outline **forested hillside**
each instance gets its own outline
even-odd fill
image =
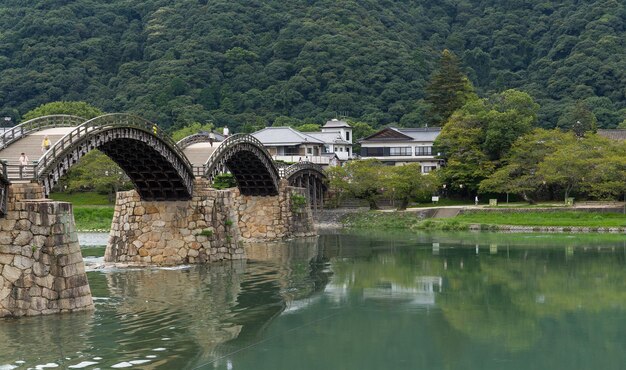
[[[22,114],[43,103],[61,100],[84,100],[106,111],[134,112],[167,126],[209,121],[239,130],[246,124],[255,126],[294,121],[319,123],[338,114],[377,125],[393,123],[414,127],[426,123],[424,91],[444,47],[459,55],[466,72],[481,97],[513,87],[530,93],[540,105],[540,125],[551,128],[579,100],[584,100],[597,116],[599,127],[614,127],[626,118],[626,2],[619,0],[396,0],[238,0],[108,0],[3,0],[0,4],[0,114],[19,120]]]

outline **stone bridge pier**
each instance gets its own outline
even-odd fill
[[[4,218],[0,219],[0,317],[11,316],[29,316],[92,309],[93,303],[76,232],[71,204],[44,199],[43,188],[37,184],[10,184],[8,193],[7,212]]]
[[[105,257],[106,262],[171,265],[189,263],[199,263],[229,259],[245,259],[243,244],[247,242],[279,240],[290,237],[315,235],[311,211],[306,202],[305,189],[290,187],[284,179],[280,181],[278,196],[242,196],[238,189],[217,190],[210,188],[210,182],[205,179],[195,179],[192,199],[188,201],[142,201],[136,191],[118,192],[113,220]]]

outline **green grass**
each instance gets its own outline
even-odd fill
[[[63,193],[54,193],[50,194],[50,198],[57,201],[62,201],[72,203],[74,216],[77,229],[81,231],[104,230],[108,231],[110,228],[114,210],[114,205],[109,202],[107,195],[90,192],[72,193],[71,194]]]
[[[64,193],[51,193],[50,198],[54,200],[72,203],[75,206],[112,206],[114,203],[109,202],[108,195],[91,192],[83,192],[79,193],[74,193],[70,194]]]
[[[584,227],[626,227],[626,215],[617,213],[605,213],[566,211],[551,211],[549,212],[534,212],[512,213],[486,212],[474,212],[460,215],[454,218],[460,222],[465,223],[493,225],[512,225],[535,226],[561,226]]]
[[[470,225],[461,223],[454,219],[437,219],[439,220],[428,219],[420,220],[416,213],[412,212],[385,212],[370,211],[357,213],[347,215],[342,221],[347,226],[352,228],[382,230],[443,230],[467,230]]]
[[[76,226],[79,231],[105,230],[107,231],[110,229],[113,216],[114,208],[113,206],[74,206],[73,210]]]
[[[496,225],[537,226],[588,227],[592,228],[605,227],[626,227],[626,215],[615,213],[601,213],[566,211],[554,211],[546,212],[502,213],[498,212],[475,212],[446,219],[420,219],[415,212],[381,212],[373,211],[350,214],[341,221],[348,227],[361,229],[388,230],[467,230],[471,224],[480,224],[482,230],[493,230],[497,229]]]

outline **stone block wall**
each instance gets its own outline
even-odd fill
[[[84,267],[76,232],[71,204],[43,199],[43,188],[37,184],[12,184],[9,189],[8,211],[6,217],[0,219],[0,317],[11,316],[27,316],[93,309],[93,302]]]
[[[293,201],[295,196],[306,198],[306,189],[288,186],[285,180],[281,180],[279,195],[263,197],[249,196],[241,196],[235,188],[238,213],[238,224],[242,238],[246,242],[258,242],[280,240],[290,237],[313,236],[315,232],[311,210],[308,204],[301,206],[295,205]]]
[[[291,236],[311,235],[315,234],[311,213],[308,205],[294,212],[291,202],[293,194],[304,195],[304,189],[288,187],[285,182],[281,182],[279,195],[270,197],[241,196],[237,189],[217,190],[210,188],[210,183],[204,179],[195,179],[194,192],[191,201],[155,202],[142,201],[136,191],[118,192],[113,220],[104,261],[140,264],[173,265],[245,258],[243,242],[276,240]]]
[[[122,262],[138,264],[158,264],[171,265],[187,263],[200,263],[228,259],[239,259],[244,257],[244,251],[240,244],[239,236],[235,221],[237,219],[232,192],[210,189],[206,180],[198,178],[194,185],[194,193],[191,201],[142,201],[135,190],[117,193],[114,215],[107,248],[105,254],[105,262]]]

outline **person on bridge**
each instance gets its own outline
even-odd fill
[[[24,167],[28,165],[29,160],[28,156],[24,153],[22,152],[19,158],[19,172],[20,180],[23,176],[23,171]]]
[[[209,141],[211,148],[213,145],[213,143],[216,139],[216,137],[213,129],[211,129],[208,136],[209,137]]]
[[[48,135],[45,135],[43,140],[42,143],[42,153],[44,153],[50,149],[51,145],[50,139],[49,139]]]
[[[223,131],[223,135],[226,139],[229,135],[229,130],[227,126],[224,126]]]

